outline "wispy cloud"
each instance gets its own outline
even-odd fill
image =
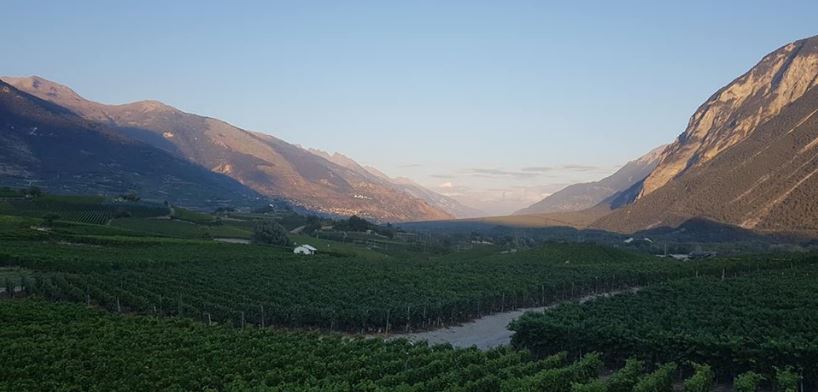
[[[599,166],[588,165],[574,164],[570,164],[568,165],[563,165],[561,168],[564,170],[581,172],[596,171],[607,169]]]
[[[444,179],[451,179],[455,178],[455,176],[450,174],[432,174],[429,176],[433,178]]]
[[[522,171],[527,172],[532,172],[541,173],[552,172],[550,171],[556,170],[556,168],[549,166],[538,166],[534,167],[525,167],[521,169]]]
[[[587,172],[590,171],[595,171],[606,170],[609,168],[599,166],[576,164],[568,164],[560,166],[541,166],[525,167],[520,170],[524,172],[541,173],[548,173],[558,171]]]
[[[422,167],[423,165],[424,164],[416,163],[407,163],[409,164],[404,164],[397,166],[400,168],[413,168]]]
[[[500,177],[513,178],[528,178],[537,177],[538,173],[519,171],[512,171],[496,168],[470,168],[472,169],[464,170],[465,174],[480,177],[496,178]]]

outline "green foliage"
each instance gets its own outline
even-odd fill
[[[37,218],[52,214],[58,215],[62,221],[96,224],[107,224],[114,216],[153,217],[166,215],[169,210],[165,207],[157,204],[141,202],[120,202],[106,201],[104,197],[90,196],[43,195],[35,198],[0,199],[0,214]]]
[[[346,225],[342,228],[351,231],[365,231],[373,228],[375,226],[368,221],[355,215],[354,215],[347,219]]]
[[[501,391],[534,391],[551,392],[570,391],[573,385],[585,383],[597,377],[598,373],[602,367],[602,363],[599,354],[592,353],[583,357],[578,361],[566,367],[546,368],[530,376],[510,380],[501,385]]]
[[[789,367],[780,368],[776,367],[775,380],[776,391],[783,392],[797,392],[800,379],[799,375],[795,372],[793,368],[788,366]]]
[[[536,385],[546,391],[570,391],[573,383],[586,383],[595,378],[601,364],[598,355],[589,355],[573,363],[557,363],[535,359],[525,353],[504,348],[483,352],[473,349],[455,349],[399,340],[390,342],[369,338],[352,338],[340,335],[256,328],[235,329],[219,325],[209,326],[191,320],[110,314],[76,304],[56,304],[33,300],[2,300],[0,304],[0,364],[0,390],[19,391],[52,390],[88,390],[107,391],[210,390],[345,391],[352,390],[397,391],[471,391],[526,390],[507,388],[518,385]]]
[[[813,381],[818,371],[818,313],[804,310],[818,308],[818,298],[813,293],[818,290],[818,265],[804,265],[790,268],[790,262],[778,261],[781,271],[774,273],[763,271],[723,280],[704,276],[677,280],[645,288],[634,295],[622,295],[590,302],[583,305],[565,304],[550,312],[525,315],[512,324],[514,345],[537,352],[566,350],[570,353],[597,351],[605,352],[608,360],[621,361],[628,355],[660,361],[687,360],[710,364],[715,372],[727,375],[752,370],[765,374],[773,374],[773,366],[790,365],[804,370],[804,376]]]
[[[256,224],[253,231],[252,240],[254,243],[261,244],[283,246],[287,246],[291,244],[286,230],[278,223],[271,221],[263,221]]]
[[[613,374],[608,380],[607,385],[607,392],[630,392],[639,381],[644,371],[644,362],[631,357],[625,363],[624,367]]]
[[[761,375],[752,371],[748,371],[739,375],[735,378],[733,386],[736,392],[755,392],[759,390],[760,383],[764,380],[764,377]]]
[[[5,295],[9,297],[14,297],[15,293],[15,285],[9,277],[5,277],[4,281]]]
[[[186,221],[150,218],[124,218],[111,220],[110,226],[131,230],[136,233],[144,233],[156,236],[161,236],[177,238],[203,238],[207,233],[212,237],[217,237],[250,239],[252,232],[251,230],[240,226],[231,224],[219,225],[192,224]]]
[[[12,198],[19,197],[23,196],[22,192],[16,189],[15,189],[8,187],[0,187],[0,197],[7,198]]]
[[[676,363],[669,363],[664,365],[663,365],[653,372],[641,378],[637,384],[633,387],[633,392],[673,392],[673,374],[677,368]]]
[[[213,215],[197,212],[187,209],[179,207],[174,207],[173,210],[172,218],[198,224],[213,224],[217,222],[217,218]]]
[[[709,365],[705,365],[694,363],[692,365],[694,369],[694,374],[684,382],[684,392],[708,392],[712,390],[715,374]]]
[[[182,313],[198,317],[204,312],[209,312],[214,320],[238,324],[243,311],[248,323],[294,327],[306,326],[358,332],[367,331],[428,328],[470,320],[485,314],[551,303],[561,300],[696,273],[685,264],[668,264],[664,261],[590,245],[552,244],[540,249],[503,255],[490,247],[433,258],[377,258],[359,254],[341,257],[317,256],[306,262],[286,249],[252,245],[237,245],[198,241],[128,237],[83,237],[83,245],[55,243],[45,247],[22,241],[4,243],[3,251],[10,255],[1,264],[27,267],[41,271],[38,275],[47,286],[37,286],[33,291],[49,298],[85,302],[85,296],[77,293],[90,289],[91,302],[115,310],[117,296],[126,311],[147,313],[176,314],[180,294],[183,302]],[[716,263],[710,273],[720,274],[722,266]],[[561,350],[555,349],[537,353],[548,354]]]
[[[586,383],[576,383],[572,384],[571,388],[571,392],[606,392],[609,390],[606,383],[600,380],[596,380]]]

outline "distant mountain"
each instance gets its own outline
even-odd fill
[[[329,154],[327,152],[315,149],[309,149],[315,154],[367,177],[372,181],[379,182],[400,192],[408,194],[416,198],[423,200],[432,206],[448,213],[456,218],[469,218],[483,216],[483,212],[477,209],[466,206],[452,198],[433,191],[405,177],[392,178],[375,168],[370,166],[362,166],[350,158],[342,154],[338,153]]]
[[[454,199],[431,190],[419,184],[408,178],[402,177],[389,179],[397,189],[426,201],[434,206],[448,212],[458,218],[471,218],[483,216],[486,214],[478,209],[467,206]]]
[[[166,200],[176,204],[199,207],[211,207],[221,205],[248,206],[263,203],[264,199],[258,194],[230,178],[217,173],[213,173],[163,150],[130,138],[111,128],[82,118],[65,108],[30,95],[0,81],[0,184],[16,186],[37,185],[55,193],[70,193],[119,194],[134,191],[144,198]]]
[[[69,88],[38,77],[16,78],[3,77],[5,81],[26,92],[69,109],[87,120],[103,124],[130,138],[138,140],[199,165],[215,173],[223,174],[264,195],[290,200],[308,209],[325,213],[348,216],[353,214],[384,221],[451,219],[451,215],[417,198],[376,181],[365,175],[269,135],[246,131],[219,120],[183,112],[156,101],[143,101],[122,105],[106,105],[84,99]]]
[[[628,232],[665,226],[674,227],[692,218],[702,218],[758,231],[818,233],[818,119],[818,36],[789,44],[767,55],[752,69],[717,92],[700,107],[692,117],[685,132],[663,152],[660,163],[641,185],[634,202],[598,220],[592,226],[609,230]]]
[[[660,146],[641,157],[629,162],[612,175],[598,181],[571,185],[522,210],[517,211],[513,215],[525,215],[549,213],[578,211],[593,207],[614,195],[624,191],[641,181],[651,173],[657,165],[663,151],[668,146]]]

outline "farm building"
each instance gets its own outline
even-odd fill
[[[293,251],[294,254],[313,255],[317,250],[317,248],[307,244],[302,244],[304,245],[297,246]]]

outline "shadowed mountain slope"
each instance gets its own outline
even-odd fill
[[[14,186],[35,185],[42,186],[55,193],[79,193],[118,194],[135,191],[145,198],[164,200],[187,206],[208,207],[219,205],[256,205],[263,202],[261,195],[243,186],[231,178],[205,170],[198,166],[158,148],[130,138],[102,124],[84,119],[65,108],[30,95],[0,81],[0,183]]]
[[[447,219],[453,216],[422,200],[373,180],[364,175],[269,135],[246,131],[219,120],[187,113],[155,101],[143,101],[122,105],[106,105],[84,99],[69,88],[37,77],[17,78],[3,77],[7,82],[31,94],[65,107],[86,119],[108,125],[131,138],[139,140],[197,164],[213,172],[225,175],[266,196],[284,198],[311,210],[332,214],[348,216],[353,214],[384,221]]]

